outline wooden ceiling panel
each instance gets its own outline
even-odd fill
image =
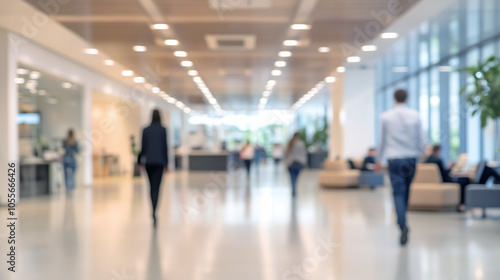
[[[156,16],[160,15],[171,28],[165,33],[150,30],[149,23],[153,22],[141,4],[144,0],[73,0],[48,13],[55,19],[121,64],[133,70],[136,74],[144,77],[173,96],[187,103],[197,104],[205,102],[203,96],[184,67],[179,65],[182,58],[174,57],[173,50],[183,50],[189,53],[187,59],[193,61],[194,67],[224,109],[231,110],[256,109],[266,83],[269,79],[275,79],[277,84],[266,109],[287,108],[316,84],[330,74],[346,60],[340,46],[342,42],[353,43],[356,27],[363,28],[374,19],[373,14],[388,10],[388,0],[270,0],[270,9],[233,9],[217,10],[210,7],[209,0],[153,0]],[[225,51],[208,49],[205,35],[255,35],[256,45],[254,49],[243,51]],[[293,51],[293,57],[284,59],[288,64],[279,78],[271,76],[275,61],[279,59],[278,52],[285,49],[282,42],[287,39],[296,39],[302,42],[301,46],[287,49]],[[290,26],[298,16],[302,23],[311,23],[311,30],[291,31]],[[173,47],[166,46],[161,43],[166,38],[178,39],[181,45]],[[144,45],[148,49],[146,53],[137,53],[132,50],[133,45]],[[25,0],[42,11],[44,1]],[[417,1],[401,1],[404,11]],[[332,48],[330,53],[319,53],[318,48],[325,46]],[[222,0],[230,4],[238,4],[240,0]],[[391,20],[396,19],[397,15],[392,15]]]
[[[40,10],[50,15],[123,15],[139,15],[143,14],[142,6],[135,0],[71,0],[64,4],[54,5],[58,1],[56,1],[24,0],[28,3]]]

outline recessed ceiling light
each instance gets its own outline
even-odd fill
[[[191,109],[190,108],[186,108],[183,110],[185,114],[186,112],[187,114],[191,112]]]
[[[172,103],[176,102],[176,99],[172,97],[171,97],[167,99],[167,102],[172,104]]]
[[[40,73],[36,71],[32,71],[29,76],[31,80],[32,79],[39,79],[41,75]]]
[[[310,25],[304,24],[293,24],[291,27],[291,29],[296,30],[306,30],[310,29]]]
[[[210,104],[216,104],[217,102],[215,98],[211,98],[208,100]]]
[[[181,101],[177,101],[175,104],[178,108],[183,109],[186,107]]]
[[[174,54],[174,56],[179,57],[185,57],[187,56],[187,52],[183,51],[175,51]]]
[[[281,51],[280,53],[279,51],[279,56],[282,57],[291,57],[292,55],[293,54],[289,51]]]
[[[181,66],[186,67],[191,67],[193,66],[193,62],[191,61],[182,61],[181,64]]]
[[[160,88],[157,87],[153,87],[152,90],[152,92],[156,94],[160,93],[161,89],[160,91]]]
[[[266,83],[268,84],[266,85],[275,86],[277,82],[275,81],[277,80],[270,80]]]
[[[387,33],[382,33],[380,36],[381,38],[386,39],[393,39],[398,38],[398,34],[394,32],[385,32]]]
[[[372,52],[377,50],[377,46],[373,45],[366,45],[362,47],[362,51],[367,52]]]
[[[276,61],[275,63],[275,67],[286,67],[287,64],[286,61]]]
[[[328,47],[321,47],[317,50],[321,53],[326,53],[330,52],[330,48]]]
[[[201,77],[197,76],[193,78],[193,81],[197,83],[202,83],[203,81]]]
[[[133,81],[136,83],[143,83],[145,82],[145,78],[143,77],[134,77]]]
[[[325,78],[325,82],[330,83],[334,83],[336,80],[336,78],[332,76],[327,77]]]
[[[179,41],[174,39],[168,39],[164,41],[165,45],[172,46],[174,46],[179,45]]]
[[[121,72],[122,76],[129,77],[134,75],[134,72],[131,70],[124,70]]]
[[[340,66],[342,67],[337,67],[336,71],[337,69],[337,72],[342,73],[344,73],[346,71],[345,67],[344,67]]]
[[[299,41],[295,40],[285,40],[283,43],[284,46],[297,46],[299,45]]]
[[[361,58],[357,56],[352,56],[347,58],[347,62],[354,63],[360,62],[361,60]]]
[[[24,84],[25,80],[24,78],[15,78],[14,80],[16,84]]]
[[[36,88],[38,85],[38,81],[36,80],[28,80],[25,85],[25,87],[29,89],[32,88]]]
[[[263,94],[264,97],[268,97],[271,93],[270,91],[264,91]]]
[[[105,65],[110,66],[112,66],[116,63],[112,60],[108,59],[109,60],[105,60],[104,63]]]
[[[16,71],[17,74],[20,75],[27,75],[29,72],[29,70],[21,68],[18,68]]]
[[[100,52],[97,49],[93,48],[88,48],[83,51],[87,54],[94,55],[96,55]]]
[[[282,71],[280,70],[274,70],[271,72],[272,76],[280,76],[282,73]]]
[[[155,24],[151,25],[151,29],[158,30],[165,30],[169,29],[169,26],[166,24],[156,23],[158,24]]]
[[[145,46],[137,45],[133,47],[133,50],[137,52],[146,52],[147,50],[147,48]]]
[[[261,104],[266,104],[268,100],[267,98],[261,98],[260,101]]]
[[[70,89],[72,86],[72,84],[68,82],[64,82],[63,84],[62,82],[62,87],[66,89]]]
[[[197,76],[198,75],[198,71],[194,70],[189,70],[188,73],[189,76]]]

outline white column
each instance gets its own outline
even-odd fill
[[[17,46],[15,43],[15,37],[7,31],[0,29],[0,183],[0,204],[6,204],[7,200],[7,171],[8,163],[12,162],[16,163],[17,180],[17,188],[19,188],[18,144],[18,128],[17,124],[18,102],[17,86],[14,81],[16,76],[17,62]]]
[[[82,129],[85,135],[92,135],[92,98],[93,92],[89,86],[85,86],[83,92],[82,101]],[[85,143],[83,158],[83,183],[87,186],[91,186],[93,181],[93,146],[91,142]]]
[[[183,113],[179,113],[181,114],[181,139],[180,141],[182,146],[185,148],[182,155],[182,170],[186,171],[187,170],[189,169],[189,155],[191,151],[191,144],[189,140],[189,128],[188,115]]]
[[[377,127],[375,123],[375,69],[365,68],[367,69],[349,69],[344,74],[343,107],[345,114],[344,127],[345,125],[344,138],[344,156],[347,158],[355,158],[357,159],[365,157],[369,149],[375,145],[375,128]]]
[[[330,125],[329,152],[329,158],[332,159],[343,158],[343,140],[344,136],[343,111],[343,76],[340,74],[338,78],[337,76],[337,81],[330,86],[330,94],[331,96],[330,101],[332,105],[332,109],[329,118]]]

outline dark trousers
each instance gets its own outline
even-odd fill
[[[465,191],[467,187],[470,183],[470,179],[467,177],[458,177],[456,178],[450,178],[452,179],[447,182],[457,183],[460,185],[460,205],[464,205],[465,203],[465,196],[466,192]],[[448,181],[444,181],[446,182]]]
[[[493,177],[495,178],[495,182],[499,182],[500,180],[500,174],[497,173],[494,169],[487,166],[485,166],[482,174],[480,175],[479,184],[486,184],[491,177]]]
[[[290,175],[292,190],[292,195],[295,195],[296,193],[296,188],[298,177],[300,173],[303,168],[302,166],[296,166],[292,165],[288,167],[288,170]]]
[[[155,217],[158,201],[161,183],[162,178],[163,174],[164,166],[160,165],[146,165],[146,169],[150,184],[150,193],[152,205],[152,213],[154,217]]]
[[[252,161],[253,160],[247,159],[245,159],[244,162],[245,167],[248,175],[250,175],[250,169]]]
[[[406,227],[406,214],[408,206],[409,197],[410,193],[410,186],[415,175],[416,167],[416,159],[405,158],[407,159],[395,159],[389,160],[389,164],[388,169],[393,190],[393,194],[394,200],[397,216],[397,222],[401,229]]]

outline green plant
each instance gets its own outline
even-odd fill
[[[500,117],[500,58],[493,56],[484,62],[480,62],[475,66],[460,69],[459,71],[468,73],[473,79],[462,88],[460,92],[460,95],[465,97],[466,104],[472,109],[472,117],[478,113],[480,114],[481,127],[485,128],[489,120],[496,122]],[[495,137],[496,150],[498,150],[499,145],[498,132],[496,130]]]
[[[307,132],[306,127],[301,127],[303,128],[300,128],[298,132],[300,136],[300,138],[304,143],[306,146],[306,148],[309,148],[310,144],[310,143],[307,138]]]
[[[327,150],[328,134],[328,124],[326,116],[325,115],[323,119],[319,118],[316,121],[316,129],[313,135],[312,143],[313,141],[313,143],[318,145],[319,148],[323,150]]]
[[[474,79],[461,89],[460,95],[465,95],[465,101],[472,110],[472,115],[480,113],[481,124],[482,128],[486,127],[488,119],[495,121],[500,117],[500,58],[493,56],[484,62],[479,62],[478,65],[461,69],[459,71],[466,72]]]

